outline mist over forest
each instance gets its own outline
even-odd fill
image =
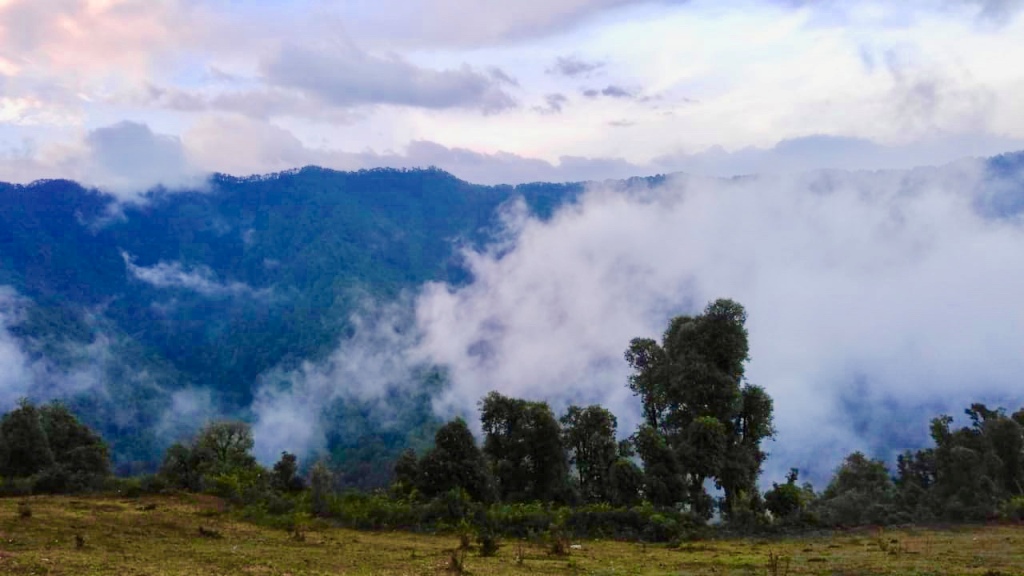
[[[169,444],[189,438],[211,420],[240,419],[252,424],[256,457],[268,465],[287,449],[307,462],[328,454],[352,486],[381,486],[391,481],[391,464],[405,448],[427,450],[442,422],[459,415],[476,427],[480,400],[490,391],[549,403],[558,413],[570,404],[599,403],[616,415],[620,437],[630,436],[642,420],[640,400],[627,387],[630,369],[623,356],[633,337],[659,338],[669,317],[697,313],[714,298],[732,298],[747,308],[750,350],[745,379],[774,398],[776,436],[763,447],[769,453],[762,482],[779,481],[791,467],[814,481],[827,478],[846,454],[858,450],[893,463],[897,454],[929,442],[928,418],[978,402],[1017,409],[1024,361],[1019,344],[1024,312],[1015,302],[1024,287],[1024,269],[1014,264],[1024,242],[1024,155],[1009,155],[906,170],[805,172],[720,179],[680,173],[624,180],[485,186],[468,183],[438,169],[337,171],[313,167],[256,177],[214,176],[196,189],[157,189],[125,199],[62,179],[0,185],[0,409],[11,410],[22,397],[41,402],[58,398],[109,443],[115,471],[124,474],[156,470]]]

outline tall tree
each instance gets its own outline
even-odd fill
[[[501,499],[505,501],[548,501],[568,499],[568,467],[559,424],[549,406],[543,402],[533,402],[504,396],[492,391],[481,402],[481,422],[485,437],[483,450],[496,479]]]
[[[711,515],[711,499],[704,488],[706,480],[713,479],[725,494],[725,513],[729,512],[737,500],[750,501],[765,456],[760,447],[763,440],[773,434],[771,400],[763,388],[744,384],[744,367],[749,351],[745,309],[738,303],[724,298],[708,304],[701,315],[675,317],[670,322],[660,344],[649,338],[634,338],[624,356],[633,370],[628,386],[642,401],[645,425],[638,437],[638,448],[646,468],[659,471],[650,477],[651,489],[680,491],[659,496],[663,501],[686,502],[693,511],[706,517]],[[664,475],[670,472],[682,476],[671,481]],[[655,442],[652,433],[662,440]]]
[[[597,405],[593,405],[583,408],[574,405],[569,407],[566,413],[560,420],[563,430],[563,441],[568,451],[569,463],[575,472],[574,476],[582,499],[587,502],[600,502],[609,500],[611,486],[609,475],[612,465],[618,460],[618,445],[616,439],[617,420],[611,412]]]

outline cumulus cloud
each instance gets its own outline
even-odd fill
[[[156,134],[146,125],[127,121],[89,131],[81,140],[57,143],[42,147],[28,143],[0,157],[0,178],[17,182],[48,178],[66,178],[103,190],[123,200],[138,200],[145,192],[160,186],[173,190],[185,188],[204,189],[206,181],[206,173],[194,167],[187,159],[179,137]]]
[[[218,281],[212,270],[205,266],[196,266],[187,268],[179,262],[159,262],[149,267],[136,265],[133,258],[126,253],[122,252],[122,256],[129,274],[136,279],[158,288],[172,288],[190,290],[206,296],[237,296],[241,295],[256,296],[263,296],[269,293],[265,290],[256,290],[247,284],[235,281],[225,282]]]
[[[937,169],[887,172],[820,172],[788,177],[755,177],[723,181],[679,176],[654,189],[595,189],[545,222],[519,212],[509,219],[512,242],[501,249],[464,255],[474,281],[463,287],[429,284],[417,302],[417,322],[423,333],[420,351],[449,369],[453,385],[436,405],[444,413],[472,414],[477,400],[489,390],[552,401],[557,405],[596,401],[613,408],[627,433],[638,420],[637,403],[626,388],[627,367],[621,357],[631,337],[659,337],[671,315],[697,312],[711,299],[730,296],[748,307],[751,341],[750,382],[764,386],[775,399],[779,441],[771,446],[770,475],[797,465],[821,480],[844,453],[858,448],[891,457],[891,450],[925,442],[928,418],[942,410],[958,412],[971,400],[1019,403],[1019,376],[1024,366],[1019,350],[1024,318],[1017,300],[1024,287],[1024,272],[1012,263],[1024,246],[1024,227],[1018,217],[987,219],[976,208],[988,187],[980,163],[968,162]]]
[[[507,79],[479,72],[467,66],[458,69],[432,70],[416,66],[398,56],[380,57],[363,52],[351,44],[343,44],[333,51],[319,50],[287,44],[262,63],[262,71],[270,84],[299,90],[324,102],[341,107],[374,104],[404,105],[438,109],[451,108],[475,108],[488,112],[495,112],[515,106],[515,101],[500,87]]]
[[[156,134],[146,125],[132,122],[121,122],[114,125],[94,130],[86,136],[85,141],[89,156],[81,178],[87,183],[120,195],[138,194],[158,185],[172,189],[201,187],[206,175],[195,169],[188,163],[179,138]]]

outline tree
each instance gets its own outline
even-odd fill
[[[725,494],[724,512],[728,515],[740,494],[747,502],[756,491],[756,481],[765,456],[760,447],[763,440],[774,434],[771,399],[762,388],[744,383],[744,368],[749,352],[745,309],[733,300],[720,299],[708,304],[701,315],[675,317],[670,322],[660,344],[650,338],[635,338],[624,355],[633,370],[628,386],[641,399],[645,423],[637,437],[641,442],[637,446],[647,471],[648,487],[661,502],[685,502],[694,512],[707,518],[712,515],[711,500],[704,487],[706,479],[713,479]]]
[[[426,453],[418,465],[418,487],[424,495],[431,497],[446,493],[453,489],[463,489],[474,501],[487,502],[493,501],[493,483],[484,458],[464,420],[458,418],[447,423],[438,430],[435,436],[435,447]]]
[[[843,525],[888,524],[895,510],[895,486],[883,461],[870,459],[861,452],[855,452],[846,457],[817,503],[823,520],[826,524]]]
[[[637,452],[644,463],[643,477],[644,495],[647,500],[658,506],[675,507],[678,503],[686,501],[687,488],[684,474],[675,451],[669,446],[664,436],[651,426],[645,425],[640,428],[634,437],[634,442]]]
[[[206,462],[196,450],[182,443],[175,443],[166,450],[159,474],[167,480],[170,485],[183,490],[198,491],[202,489],[203,476],[205,472]]]
[[[575,472],[575,477],[582,499],[587,502],[600,502],[609,500],[611,488],[609,474],[612,467],[618,459],[618,445],[615,438],[617,423],[615,416],[609,411],[597,405],[585,407],[571,406],[560,420],[563,430],[563,442],[568,450],[569,462]]]
[[[209,424],[201,430],[194,444],[194,449],[210,459],[210,464],[215,473],[228,472],[234,469],[241,469],[250,468],[256,465],[255,460],[251,453],[254,443],[250,427],[247,423],[239,421],[217,421]]]
[[[931,434],[936,446],[933,453],[934,469],[934,482],[929,492],[941,514],[952,520],[982,520],[995,515],[1000,500],[1010,495],[1019,494],[1024,474],[1022,467],[1022,452],[1024,445],[1021,426],[1015,417],[1007,417],[1002,409],[992,410],[982,404],[974,404],[965,411],[973,425],[952,430],[953,419],[946,415],[933,419],[931,425]]]
[[[792,519],[799,515],[807,500],[807,491],[796,484],[800,475],[798,469],[792,468],[787,475],[785,484],[773,483],[773,488],[764,494],[765,505],[775,518],[781,520]]]
[[[316,516],[327,516],[330,512],[330,497],[333,493],[333,475],[326,463],[322,461],[318,461],[311,470],[309,483],[310,487],[310,498],[311,512]]]
[[[419,465],[419,461],[414,450],[410,448],[404,451],[395,462],[393,468],[394,478],[393,485],[397,491],[405,495],[411,494],[418,484],[420,474]]]
[[[625,458],[619,458],[611,467],[609,471],[608,492],[608,502],[614,506],[621,507],[631,507],[637,505],[641,502],[644,485],[644,472],[633,462]]]
[[[271,478],[271,484],[272,488],[280,492],[301,492],[305,486],[303,479],[298,474],[298,465],[296,455],[283,451],[278,462],[273,466]]]
[[[568,498],[567,465],[560,427],[549,406],[543,402],[533,402],[507,397],[492,391],[481,402],[481,421],[485,436],[483,451],[496,479],[500,497],[504,501],[563,501]]]
[[[4,459],[0,464],[0,476],[9,477],[28,477],[54,465],[54,454],[50,447],[39,409],[25,398],[19,402],[18,407],[4,415],[0,423],[0,438],[2,438],[3,449],[0,453]]]

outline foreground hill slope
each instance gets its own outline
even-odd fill
[[[0,499],[0,573],[68,575],[133,574],[189,575],[200,574],[614,574],[663,575],[684,573],[697,575],[766,573],[771,574],[1019,574],[1024,562],[1024,535],[1014,526],[980,526],[952,531],[922,529],[883,531],[874,530],[775,540],[717,540],[672,546],[606,541],[585,541],[565,555],[552,555],[543,541],[505,541],[493,557],[482,557],[474,547],[460,556],[463,571],[452,570],[451,557],[459,536],[356,532],[301,518],[292,530],[265,528],[237,520],[211,497],[183,497],[107,498],[36,497],[25,500]]]

